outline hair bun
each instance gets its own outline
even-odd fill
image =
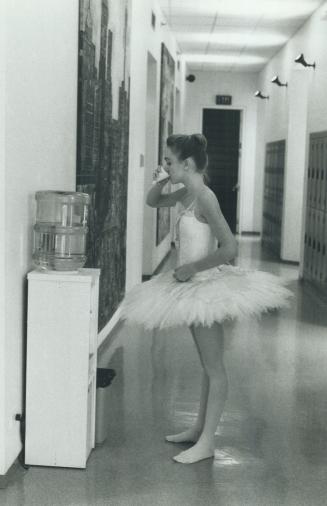
[[[207,141],[206,137],[202,134],[193,134],[189,137],[191,137],[192,142],[196,143],[202,147],[202,149],[206,150],[207,146]]]

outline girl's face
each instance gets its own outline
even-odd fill
[[[177,156],[173,153],[168,146],[165,159],[165,164],[164,168],[170,176],[171,182],[174,184],[178,183],[183,182],[185,175],[185,171],[184,169],[185,165],[185,161],[180,161]]]

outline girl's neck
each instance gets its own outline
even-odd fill
[[[197,195],[205,185],[204,186],[203,178],[201,174],[194,174],[188,178],[184,183],[185,186],[187,190],[187,194],[194,199],[195,199]]]

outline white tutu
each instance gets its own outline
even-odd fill
[[[154,276],[150,280],[133,287],[126,295],[121,306],[121,317],[128,325],[141,324],[147,329],[166,328],[184,325],[199,324],[210,326],[215,322],[221,322],[228,319],[241,320],[250,316],[258,316],[269,310],[289,306],[289,300],[294,294],[284,286],[288,281],[278,276],[259,270],[251,270],[229,265],[221,265],[195,274],[189,281],[179,282],[173,276],[173,269]]]
[[[246,269],[228,264],[198,272],[187,281],[182,283],[173,277],[174,269],[154,276],[148,281],[138,284],[127,293],[121,305],[121,319],[130,325],[139,324],[149,329],[174,327],[184,325],[199,324],[210,326],[215,322],[234,319],[239,320],[253,316],[257,316],[266,311],[289,305],[289,300],[294,294],[284,286],[288,280],[264,271]],[[194,213],[194,200],[191,205],[180,212],[175,225],[175,240],[178,255],[177,262],[177,267],[205,257],[217,249],[218,241],[212,233],[209,225],[198,220]]]

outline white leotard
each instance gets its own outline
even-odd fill
[[[195,199],[189,206],[183,209],[178,213],[175,224],[175,241],[177,252],[177,267],[183,264],[198,260],[203,258],[217,249],[218,241],[216,237],[214,236],[208,223],[201,222],[195,217],[194,210]]]

